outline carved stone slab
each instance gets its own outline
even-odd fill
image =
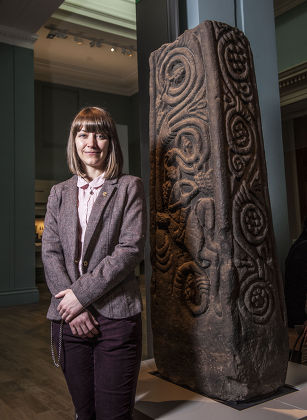
[[[248,41],[242,32],[223,23],[206,21],[193,30],[187,31],[172,44],[166,44],[152,54],[150,60],[151,75],[150,88],[151,103],[150,118],[151,162],[151,242],[153,273],[152,278],[152,320],[155,359],[160,374],[175,382],[220,399],[240,401],[271,393],[284,384],[288,354],[283,291],[275,251],[259,108],[252,56]]]

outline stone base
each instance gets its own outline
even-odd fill
[[[157,419],[174,420],[226,420],[236,420],[240,417],[240,420],[273,420],[278,418],[286,420],[300,420],[307,419],[307,367],[289,362],[286,383],[296,388],[297,392],[284,395],[247,408],[239,412],[235,409],[224,404],[198,394],[159,378],[149,373],[156,370],[156,366],[153,359],[142,362],[137,390],[134,420],[141,420]]]

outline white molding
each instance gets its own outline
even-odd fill
[[[15,28],[9,27],[2,25],[0,25],[0,42],[6,43],[7,44],[26,48],[33,49],[33,45],[36,40],[37,40],[38,36],[35,34],[20,30]]]
[[[117,25],[126,27],[131,29],[136,30],[135,2],[126,2],[122,0],[110,0],[98,1],[88,0],[85,7],[83,0],[73,1],[66,0],[60,7],[60,10],[69,11],[67,12],[78,14]]]
[[[84,0],[67,0],[61,5],[59,9],[54,12],[51,18],[57,20],[77,25],[81,27],[88,28],[126,38],[136,40],[136,17],[135,0],[106,0],[102,1],[88,0],[85,3]]]
[[[62,22],[60,26],[62,27],[65,22],[85,28],[89,28],[98,31],[116,35],[117,36],[129,39],[136,40],[136,30],[122,26],[119,24],[113,24],[109,22],[95,19],[89,17],[67,12],[68,11],[58,9],[52,16],[51,20]]]
[[[280,97],[281,107],[289,104],[294,103],[307,98],[307,62],[303,62],[298,65],[294,66],[279,73],[279,81]]]
[[[36,58],[34,61],[34,71],[35,79],[43,81],[71,86],[103,92],[128,96],[135,94],[138,90],[136,72],[132,72],[125,78],[119,79],[117,75],[115,76],[106,72],[94,71],[81,67],[68,64],[40,59]]]
[[[307,87],[296,92],[291,92],[293,93],[289,94],[283,98],[281,98],[281,107],[288,105],[307,99]]]

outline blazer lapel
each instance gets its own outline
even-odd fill
[[[77,176],[72,177],[65,194],[63,194],[63,200],[62,207],[64,223],[64,227],[66,232],[65,238],[66,237],[68,241],[67,247],[71,250],[71,254],[74,261],[78,256],[78,197]]]
[[[113,179],[109,180],[105,180],[105,181],[94,204],[88,221],[87,228],[85,233],[83,249],[83,256],[87,255],[87,250],[93,235],[105,209],[113,193],[116,188],[117,179]]]

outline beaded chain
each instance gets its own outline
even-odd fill
[[[53,362],[55,366],[55,367],[59,368],[60,366],[61,351],[62,347],[63,333],[63,320],[61,320],[59,334],[59,342],[57,362],[56,360],[54,348],[53,335],[52,326],[53,328],[53,321],[51,321],[51,353]]]

